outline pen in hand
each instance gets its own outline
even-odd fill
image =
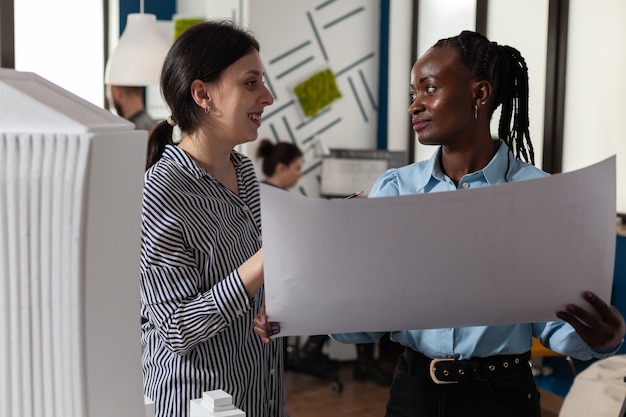
[[[364,192],[362,191],[357,191],[359,192],[355,192],[349,195],[344,198],[345,200],[354,198],[359,196]]]

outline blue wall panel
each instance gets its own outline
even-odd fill
[[[176,0],[144,0],[144,13],[156,14],[156,20],[171,20],[172,16],[176,13]],[[141,8],[140,0],[120,0],[119,10],[120,32],[120,37],[125,27],[128,13],[139,13]]]
[[[626,316],[626,236],[619,236],[618,234],[616,246],[614,278],[611,303],[616,306],[621,313]],[[626,344],[620,349],[619,353],[622,354],[626,353]]]

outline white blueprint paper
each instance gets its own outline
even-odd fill
[[[261,189],[263,241],[265,266],[266,307],[269,320],[281,322],[281,336],[504,324],[556,320],[555,312],[571,301],[589,307],[580,295],[585,290],[592,290],[608,302],[611,294],[615,251],[615,156],[581,170],[538,179],[460,191],[394,197],[342,200],[324,200],[305,197],[264,185]]]

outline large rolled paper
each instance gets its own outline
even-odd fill
[[[586,290],[593,291],[605,300],[610,300],[615,254],[615,156],[577,171],[531,180],[460,191],[391,197],[343,200],[312,199],[262,185],[262,221],[265,264],[266,308],[269,319],[281,323],[280,336],[506,324],[557,320],[555,312],[571,302],[584,303],[580,295]]]

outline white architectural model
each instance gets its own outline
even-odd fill
[[[139,304],[139,268],[141,197],[145,161],[147,132],[135,130],[133,124],[64,90],[37,75],[0,68],[0,318],[0,417],[144,417],[144,405],[142,389]]]
[[[216,390],[212,391],[203,392],[203,398],[191,400],[190,405],[190,417],[245,417],[245,413],[233,405],[231,395],[222,390]]]

